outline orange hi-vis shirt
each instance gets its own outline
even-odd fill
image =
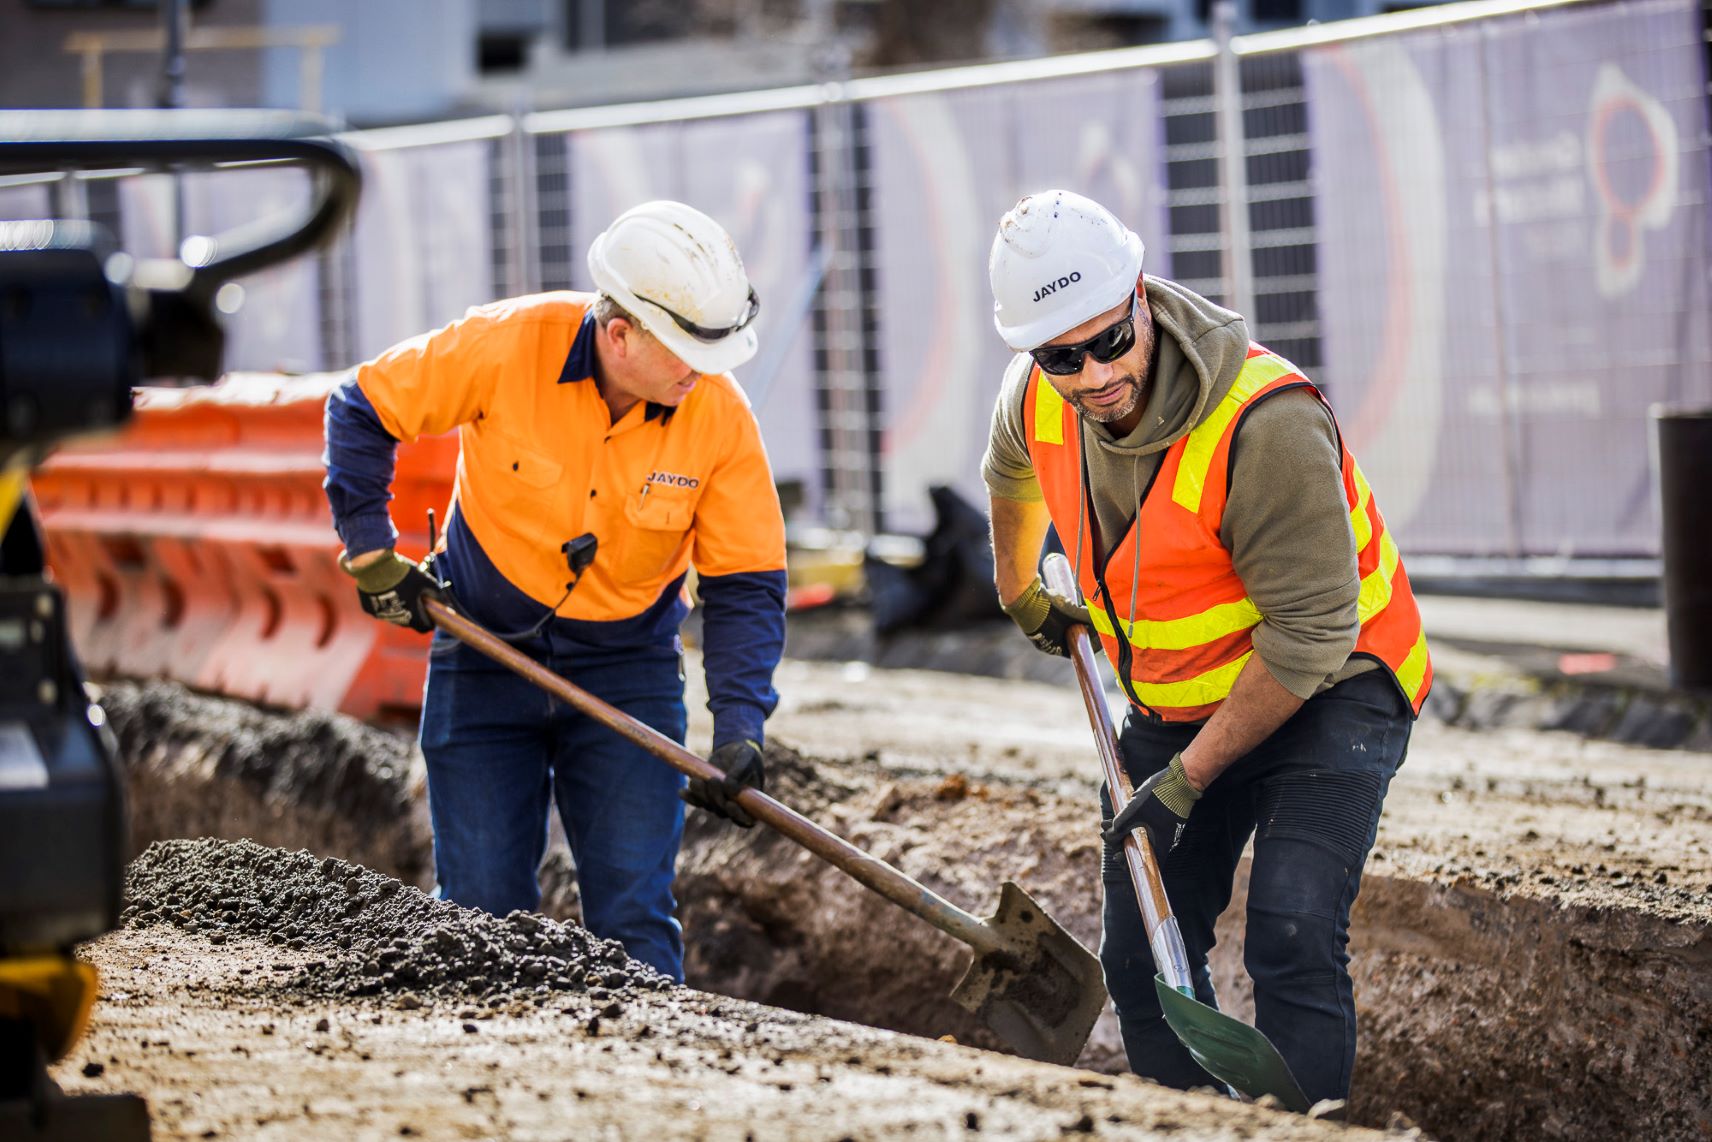
[[[729,375],[706,375],[675,409],[640,401],[615,423],[594,382],[593,295],[566,291],[533,295],[476,307],[448,327],[406,341],[357,369],[355,380],[388,433],[401,441],[458,430],[460,448],[449,533],[462,522],[502,578],[545,608],[561,600],[570,577],[562,544],[588,532],[599,540],[595,559],[557,615],[563,619],[602,622],[630,619],[650,609],[693,565],[702,578],[785,570],[783,517],[755,418],[744,393]],[[453,590],[479,614],[480,600],[465,598],[454,567]]]
[[[1128,530],[1099,564],[1091,528],[1079,526],[1088,513],[1082,468],[1082,419],[1035,367],[1028,381],[1023,406],[1029,453],[1053,522],[1061,538],[1083,536],[1080,550],[1070,555],[1093,623],[1125,692],[1136,707],[1166,722],[1198,722],[1215,712],[1254,653],[1252,631],[1264,618],[1241,581],[1220,536],[1231,471],[1231,449],[1245,411],[1275,393],[1301,387],[1321,395],[1287,360],[1251,344],[1244,367],[1225,397],[1202,421],[1168,448]],[[1341,476],[1357,550],[1359,633],[1354,653],[1374,658],[1388,667],[1417,716],[1431,685],[1432,670],[1421,618],[1396,546],[1366,480],[1339,434]]]

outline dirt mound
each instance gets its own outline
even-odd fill
[[[598,939],[579,926],[520,912],[501,918],[430,897],[391,878],[335,858],[270,848],[245,841],[198,840],[155,843],[128,868],[125,923],[136,927],[165,922],[207,935],[216,945],[234,936],[259,937],[294,950],[325,948],[328,958],[291,986],[352,995],[410,991],[439,997],[488,999],[510,993],[586,992],[597,1000],[638,989],[663,990],[675,985],[650,967],[628,958],[618,941]]]

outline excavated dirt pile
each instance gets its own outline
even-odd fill
[[[128,926],[170,923],[205,935],[216,945],[234,937],[258,937],[295,950],[314,948],[328,955],[293,985],[334,994],[423,993],[441,997],[486,999],[525,991],[544,1004],[556,992],[587,992],[591,998],[631,997],[636,989],[663,990],[675,985],[650,967],[630,959],[618,941],[598,939],[579,926],[519,912],[502,919],[435,899],[394,879],[335,858],[269,848],[246,841],[197,840],[156,842],[129,866],[126,887]]]
[[[102,997],[91,1029],[53,1076],[71,1094],[130,1090],[146,1096],[155,1139],[276,1138],[477,1138],[868,1139],[948,1136],[1022,1140],[1064,1136],[1320,1140],[1379,1136],[1202,1094],[1179,1094],[1126,1077],[1105,1078],[676,988],[578,927],[520,914],[501,920],[432,900],[405,885],[338,860],[237,841],[157,842],[131,865],[126,925],[83,949],[102,974]]]
[[[1391,794],[1354,917],[1351,954],[1363,1030],[1350,1115],[1379,1126],[1403,1115],[1438,1137],[1712,1137],[1712,757],[1583,744],[1565,735],[1473,734],[1423,724]],[[399,738],[323,717],[270,715],[152,685],[117,702],[138,820],[311,849],[316,857],[237,847],[156,846],[139,862],[132,888],[137,922],[164,920],[211,940],[228,931],[313,960],[301,982],[321,992],[483,996],[490,973],[502,1003],[584,987],[654,999],[632,968],[630,989],[589,982],[611,959],[579,929],[543,920],[485,918],[439,903],[335,856],[422,881],[429,847],[418,769]],[[1098,940],[1097,836],[1085,738],[1015,748],[1032,726],[1078,726],[1077,698],[1026,682],[967,682],[942,674],[865,688],[859,675],[793,663],[782,688],[794,701],[775,716],[767,755],[770,792],[978,915],[992,908],[1001,881],[1014,878],[1088,947]],[[692,986],[915,1034],[986,1045],[988,1033],[948,1000],[968,952],[763,828],[742,831],[696,813],[688,825],[679,886]],[[1213,966],[1226,1009],[1252,1020],[1241,964],[1242,892],[1222,923]],[[1119,1071],[1123,1060],[1108,1018],[1081,1063]],[[548,868],[547,898],[561,916],[575,910],[564,863]],[[971,687],[962,708],[991,710],[990,718],[934,719],[961,684]],[[205,885],[213,857],[230,886]],[[812,758],[779,743],[815,742]]]

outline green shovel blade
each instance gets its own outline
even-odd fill
[[[1155,985],[1169,1026],[1201,1068],[1251,1099],[1271,1093],[1289,1110],[1305,1114],[1311,1107],[1275,1046],[1259,1031],[1169,986],[1160,974]]]

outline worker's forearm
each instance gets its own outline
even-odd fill
[[[772,677],[782,653],[785,635],[786,573],[780,570],[735,573],[700,578],[698,588],[703,604],[702,648],[709,708],[713,715],[713,747],[741,740],[763,742],[763,723],[779,703]]]
[[[325,490],[337,533],[354,560],[371,553],[382,553],[393,546],[398,536],[389,514],[397,441],[388,433],[375,410],[352,376],[346,379],[328,398],[325,415]]]
[[[1265,740],[1300,708],[1304,702],[1273,678],[1258,656],[1252,656],[1239,674],[1230,694],[1182,752],[1184,770],[1191,784],[1203,790],[1234,762]]]
[[[1041,550],[1050,521],[1049,511],[1043,502],[1027,502],[990,496],[991,532],[994,555],[995,584],[1001,604],[1008,604],[1017,599],[1035,578]]]

